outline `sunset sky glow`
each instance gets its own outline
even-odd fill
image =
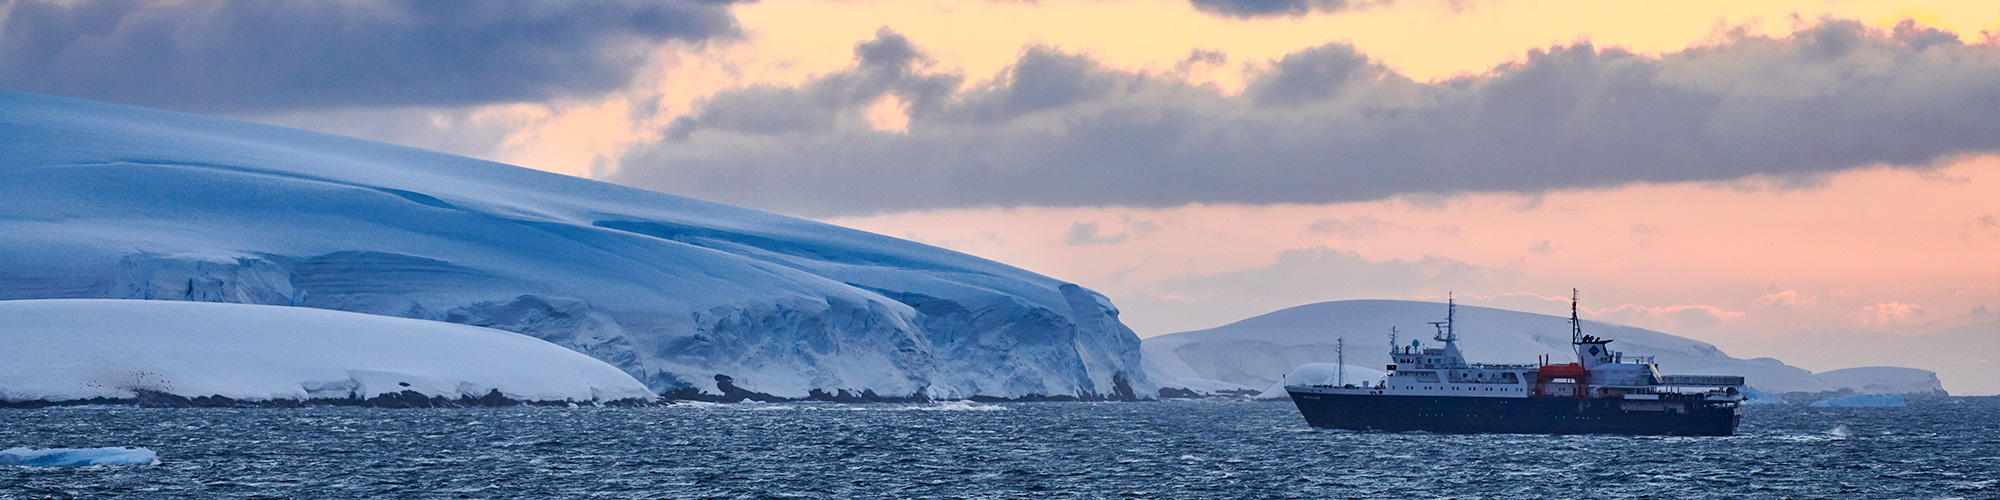
[[[1953,394],[2000,393],[2000,335],[2000,1],[1680,1],[1676,2],[1073,0],[769,0],[729,5],[671,2],[631,10],[675,23],[593,21],[526,41],[498,43],[490,49],[547,55],[497,58],[450,73],[468,84],[431,89],[411,83],[265,99],[223,81],[259,59],[186,57],[155,90],[78,84],[114,71],[91,66],[144,43],[147,21],[175,26],[167,52],[196,53],[233,43],[218,8],[28,1],[2,8],[0,88],[67,95],[259,121],[404,144],[799,216],[937,245],[1075,282],[1109,295],[1141,337],[1210,327],[1307,302],[1368,298],[1440,300],[1448,290],[1468,304],[1562,315],[1570,288],[1581,289],[1587,317],[1710,341],[1736,357],[1772,356],[1811,370],[1893,364],[1939,371]],[[353,64],[298,78],[388,78],[421,61],[358,53]],[[352,2],[309,17],[394,30],[422,24]],[[298,35],[294,43],[338,45],[337,26]],[[22,58],[20,47],[69,43],[60,57]],[[1908,351],[1861,347],[1900,342],[1930,347]],[[291,16],[272,7],[243,18]],[[1254,5],[1295,7],[1288,12],[1249,11]]]

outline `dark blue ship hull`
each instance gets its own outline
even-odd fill
[[[1700,400],[1695,398],[1652,401],[1625,400],[1610,398],[1513,398],[1331,394],[1291,391],[1291,397],[1311,427],[1336,429],[1452,433],[1608,434],[1725,436],[1732,435],[1740,419],[1741,407],[1737,402]]]

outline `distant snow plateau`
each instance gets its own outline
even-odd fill
[[[1118,320],[1118,310],[1097,292],[1009,266],[935,247],[801,219],[423,150],[265,125],[35,94],[0,92],[0,253],[0,299],[138,299],[294,306],[465,324],[525,334],[608,362],[658,392],[694,396],[858,399],[1021,398],[1128,399],[1158,395],[1158,387],[1140,367],[1139,339]]]

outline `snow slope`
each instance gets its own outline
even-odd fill
[[[1425,323],[1444,320],[1446,305],[1437,303],[1387,300],[1352,300],[1311,304],[1281,310],[1212,329],[1169,334],[1145,339],[1143,348],[1159,379],[1200,378],[1267,388],[1300,364],[1335,361],[1335,338],[1345,337],[1346,358],[1349,365],[1385,366],[1389,363],[1387,336],[1392,326],[1398,328],[1401,345],[1417,339],[1431,345],[1435,330]],[[1710,344],[1643,329],[1586,321],[1583,330],[1588,334],[1615,339],[1611,347],[1631,355],[1654,355],[1663,374],[1745,375],[1748,385],[1773,393],[1834,391],[1840,388],[1810,372],[1769,358],[1745,359],[1731,358]],[[1456,320],[1459,343],[1469,362],[1530,363],[1546,353],[1556,362],[1573,361],[1567,317],[1459,305]],[[1883,374],[1902,381],[1902,375]]]
[[[518,401],[607,401],[654,398],[649,389],[616,367],[528,336],[471,326],[307,308],[169,301],[69,299],[0,301],[0,385],[0,401],[70,401],[97,398],[130,399],[146,391],[189,397],[218,396],[251,401],[362,398],[408,391],[450,399],[486,397],[492,390]]]
[[[1849,368],[1816,373],[1816,377],[1834,386],[1836,390],[1843,389],[1859,393],[1899,395],[1903,394],[1946,395],[1941,382],[1935,372],[1913,368],[1876,366]]]
[[[473,324],[534,336],[612,363],[657,390],[722,391],[722,379],[740,389],[791,397],[817,392],[935,397],[1114,396],[1125,390],[1151,396],[1157,389],[1139,368],[1139,342],[1107,299],[1092,291],[1002,264],[916,243],[795,218],[417,149],[243,122],[33,94],[0,92],[0,238],[0,299],[123,298],[289,305]]]

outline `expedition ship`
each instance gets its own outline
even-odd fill
[[[1399,347],[1391,334],[1391,360],[1386,377],[1371,383],[1335,385],[1286,385],[1287,391],[1311,427],[1338,429],[1454,433],[1643,434],[1731,436],[1739,421],[1744,397],[1743,376],[1661,375],[1651,356],[1629,358],[1607,348],[1611,340],[1582,334],[1573,295],[1571,324],[1572,342],[1579,363],[1468,364],[1455,343],[1455,301],[1448,299],[1446,321],[1432,323],[1442,347],[1425,347],[1418,341]]]

